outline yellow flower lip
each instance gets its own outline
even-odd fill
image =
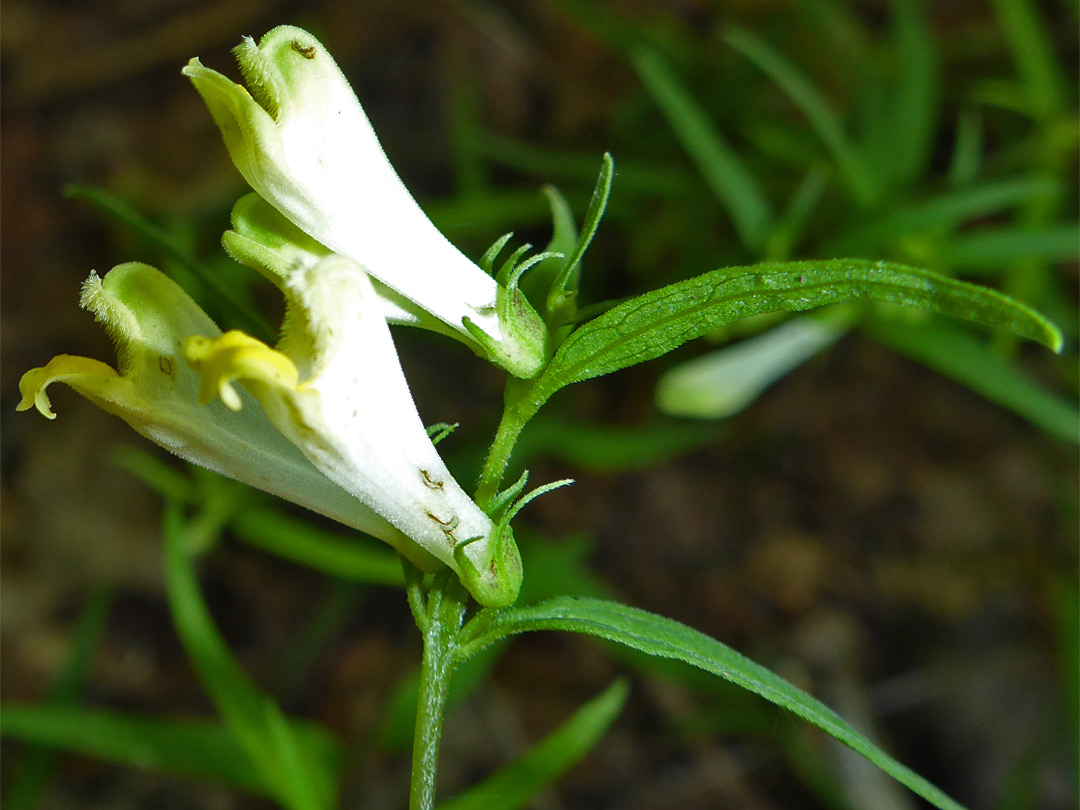
[[[54,382],[65,382],[71,384],[75,381],[81,382],[88,396],[121,380],[120,376],[113,368],[102,362],[88,358],[70,355],[59,355],[51,359],[46,366],[32,369],[23,375],[19,384],[21,399],[15,410],[20,412],[35,408],[44,416],[53,421],[56,417],[47,393],[48,386]]]
[[[231,330],[216,339],[192,335],[185,340],[183,352],[185,361],[202,375],[198,402],[205,405],[219,395],[229,410],[238,411],[241,407],[241,398],[231,383],[238,380],[248,383],[263,384],[297,390],[299,383],[299,373],[295,365],[289,358],[239,330]]]

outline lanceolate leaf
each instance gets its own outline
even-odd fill
[[[746,317],[780,311],[801,311],[829,304],[859,301],[885,302],[926,309],[1005,329],[1059,351],[1061,333],[1038,313],[998,292],[911,267],[879,261],[845,259],[757,265],[722,269],[655,290],[622,303],[574,331],[561,346],[546,369],[525,394],[519,407],[523,416],[530,416],[555,392],[566,385],[600,376],[658,357],[709,331]]]
[[[757,694],[817,726],[864,756],[898,781],[942,810],[962,810],[962,806],[927,781],[887,754],[854,729],[831,709],[767,669],[720,642],[676,621],[614,602],[596,599],[559,597],[534,606],[502,611],[477,626],[471,638],[465,638],[460,656],[465,657],[505,637],[535,630],[554,630],[589,634],[657,657],[681,660]]]

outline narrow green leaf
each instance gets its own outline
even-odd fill
[[[559,190],[551,185],[547,185],[542,189],[550,205],[553,230],[552,237],[545,249],[544,253],[559,253],[564,258],[552,257],[545,259],[534,266],[520,280],[519,287],[533,307],[539,311],[543,311],[548,293],[552,288],[560,269],[564,266],[573,252],[578,240],[578,231],[571,207]]]
[[[116,196],[101,188],[86,184],[70,184],[63,189],[66,197],[85,201],[123,223],[173,259],[193,274],[215,298],[222,310],[234,321],[236,326],[270,344],[276,341],[276,332],[258,312],[236,297],[214,272],[193,256],[166,231],[144,217]]]
[[[171,500],[182,503],[191,503],[197,498],[197,488],[188,475],[189,467],[181,470],[157,457],[143,448],[130,445],[116,445],[110,450],[109,459],[112,463],[131,474],[155,491]]]
[[[463,641],[469,648],[481,648],[509,636],[536,630],[553,630],[588,634],[659,657],[682,660],[755,693],[815,725],[861,754],[898,781],[942,810],[963,810],[960,805],[926,780],[887,754],[858,732],[832,710],[772,672],[718,641],[676,621],[618,603],[594,599],[556,598],[535,606],[505,610],[487,623],[477,635]]]
[[[957,121],[954,145],[948,173],[948,181],[955,186],[962,186],[974,181],[978,175],[983,153],[983,127],[981,115],[977,109],[961,110]]]
[[[862,301],[889,302],[938,312],[1008,330],[1059,351],[1061,340],[1059,331],[1037,312],[995,291],[903,265],[873,261],[845,259],[726,268],[655,290],[620,304],[572,333],[559,349],[546,369],[525,393],[517,406],[522,418],[531,416],[553,393],[565,386],[651,360],[713,329],[750,316],[779,311],[801,311],[829,304]]]
[[[850,255],[867,254],[891,248],[913,237],[949,237],[943,250],[964,252],[967,240],[975,237],[977,250],[982,233],[949,235],[967,221],[1011,210],[1036,200],[1052,198],[1058,191],[1058,184],[1035,175],[980,183],[950,190],[898,208],[886,215],[864,226],[857,227],[825,245],[825,252]],[[993,251],[985,251],[981,257],[984,262],[996,263]]]
[[[112,599],[110,589],[98,588],[90,594],[81,612],[73,637],[67,661],[48,693],[46,709],[64,709],[76,702],[81,693],[90,669],[93,657],[104,629]],[[55,762],[55,752],[44,746],[31,745],[8,773],[3,803],[4,810],[31,810],[38,805],[46,787]],[[0,711],[0,728],[3,728],[3,713]]]
[[[397,554],[388,547],[377,545],[364,537],[349,538],[320,528],[271,508],[262,507],[245,509],[234,517],[231,527],[236,535],[245,542],[273,554],[333,576],[369,584],[402,587],[404,583],[400,560]]]
[[[993,0],[994,7],[1024,86],[1026,100],[1032,107],[1031,112],[1035,118],[1045,121],[1061,111],[1066,96],[1063,84],[1063,70],[1054,60],[1055,51],[1050,37],[1035,5],[1029,0]]]
[[[76,706],[40,706],[5,703],[0,712],[0,730],[4,737],[88,756],[129,767],[191,777],[200,781],[218,783],[253,795],[272,796],[272,789],[255,770],[229,730],[217,720],[144,717]]]
[[[610,153],[604,153],[601,169],[577,239],[572,252],[566,256],[565,261],[548,292],[546,302],[546,320],[550,327],[572,322],[576,311],[576,300],[580,278],[580,263],[596,233],[607,206],[614,174],[614,162]]]
[[[527,467],[536,460],[556,458],[582,469],[594,472],[614,472],[645,468],[671,460],[717,439],[721,434],[717,427],[674,420],[661,419],[618,425],[541,415],[528,423],[515,447],[513,459],[516,467]]]
[[[894,60],[897,66],[897,82],[891,110],[891,153],[882,164],[883,169],[887,167],[891,180],[900,185],[909,184],[918,179],[926,169],[933,147],[940,102],[940,80],[937,53],[927,24],[922,0],[894,0]]]
[[[1052,436],[1073,443],[1080,443],[1080,413],[1075,404],[1042,388],[1002,357],[994,353],[964,330],[950,324],[933,322],[915,323],[876,319],[866,325],[873,336],[892,348],[954,379],[988,399],[1016,413]]]
[[[486,159],[546,179],[565,178],[590,182],[596,177],[594,153],[554,148],[511,139],[492,132],[482,132],[476,147],[482,151]],[[695,188],[693,177],[688,173],[646,162],[625,161],[620,158],[619,175],[620,197],[628,194],[657,195],[672,197],[683,197]]]
[[[849,140],[837,115],[830,109],[823,96],[806,75],[762,39],[739,26],[729,26],[722,35],[722,39],[770,76],[804,114],[813,128],[832,155],[855,197],[861,204],[870,205],[876,201],[879,192],[874,179],[862,157]]]
[[[675,75],[659,55],[653,49],[641,48],[633,52],[632,63],[649,94],[664,114],[682,146],[714,193],[727,210],[742,243],[752,251],[762,247],[772,219],[771,207],[762,188],[696,101],[680,83]]]
[[[580,708],[561,726],[546,737],[516,762],[473,787],[464,794],[439,804],[439,810],[516,810],[526,805],[532,796],[555,781],[576,764],[596,745],[621,711],[630,690],[624,681],[615,681],[603,693]]]
[[[185,528],[179,507],[171,503],[166,506],[164,526],[167,595],[174,622],[184,647],[211,699],[264,782],[270,786],[273,797],[291,810],[328,810],[334,803],[336,792],[336,768],[341,755],[328,733],[311,725],[303,740],[292,740],[293,732],[274,701],[259,690],[233,658],[212,619],[200,593],[192,560],[185,544]]]
[[[794,249],[804,237],[808,223],[828,185],[829,172],[819,165],[814,165],[806,174],[790,200],[788,205],[770,233],[765,247],[764,258],[768,261],[782,261],[790,258]]]
[[[1020,260],[1063,261],[1075,261],[1080,255],[1080,224],[1067,224],[1062,226],[1037,228],[1033,227],[1000,228],[958,235],[949,242],[940,258],[943,263],[951,267],[982,271],[995,271],[1003,269],[1008,263]]]

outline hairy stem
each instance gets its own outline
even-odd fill
[[[508,380],[504,403],[504,410],[479,479],[475,500],[481,509],[487,510],[498,493],[500,484],[514,448],[525,425],[537,409],[525,406],[532,381],[513,380]]]
[[[428,595],[426,610],[426,626],[421,627],[424,645],[413,748],[412,768],[409,809],[414,810],[431,810],[434,806],[440,741],[451,674],[454,668],[458,637],[461,630],[467,596],[460,584],[449,571],[438,575]]]

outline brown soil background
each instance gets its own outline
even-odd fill
[[[705,447],[646,471],[597,473],[548,458],[533,465],[534,482],[573,475],[578,485],[540,500],[522,517],[555,541],[581,531],[591,537],[590,565],[626,602],[680,619],[768,664],[866,726],[896,755],[971,807],[1074,807],[1054,599],[1059,582],[1076,570],[1076,454],[994,405],[856,335],[774,387]],[[215,211],[226,228],[228,206],[244,189],[200,100],[178,71],[191,54],[219,69],[230,68],[227,47],[284,21],[315,27],[354,83],[400,173],[423,202],[452,190],[445,113],[450,77],[463,64],[478,72],[489,126],[546,145],[603,150],[603,122],[635,78],[626,67],[546,3],[343,3],[118,1],[112,4],[10,2],[3,6],[3,363],[0,379],[3,450],[2,695],[9,700],[39,699],[64,658],[77,610],[93,586],[110,583],[118,593],[86,693],[91,704],[163,715],[209,713],[172,630],[161,590],[160,498],[106,460],[111,445],[140,443],[127,427],[67,391],[55,391],[56,422],[14,413],[19,375],[62,351],[110,359],[109,343],[75,301],[86,272],[140,257],[137,241],[59,192],[66,181],[99,183],[161,223],[200,222]],[[767,734],[721,733],[722,705],[682,683],[629,669],[588,640],[544,634],[518,641],[497,665],[493,680],[450,720],[443,752],[443,786],[448,796],[514,756],[623,672],[634,689],[624,713],[595,752],[533,806],[540,808],[810,808],[823,806],[800,784],[768,735],[799,724],[777,711]],[[257,682],[277,691],[288,711],[320,719],[355,744],[345,807],[403,807],[408,755],[377,751],[368,743],[392,688],[419,660],[418,640],[400,594],[373,588],[357,597],[355,613],[316,650],[302,680],[291,683],[279,669],[327,587],[322,578],[227,540],[204,565],[206,594],[228,639]],[[187,781],[64,757],[45,801],[46,808],[257,808],[265,804]],[[480,441],[495,423],[499,377],[456,347],[404,338],[402,353],[426,419],[463,422],[461,442]],[[563,394],[563,412],[630,426],[649,415],[657,370],[646,367]],[[681,25],[721,13],[710,4],[664,2],[649,10]],[[1020,761],[1031,763],[1030,804],[1000,804]],[[601,270],[619,288],[633,288],[614,262]],[[1045,376],[1049,367],[1033,351],[1028,367]],[[17,761],[19,747],[4,743],[5,766]],[[623,3],[619,12],[640,15],[649,4]],[[990,14],[971,2],[950,13]],[[897,807],[920,806],[903,794]]]

